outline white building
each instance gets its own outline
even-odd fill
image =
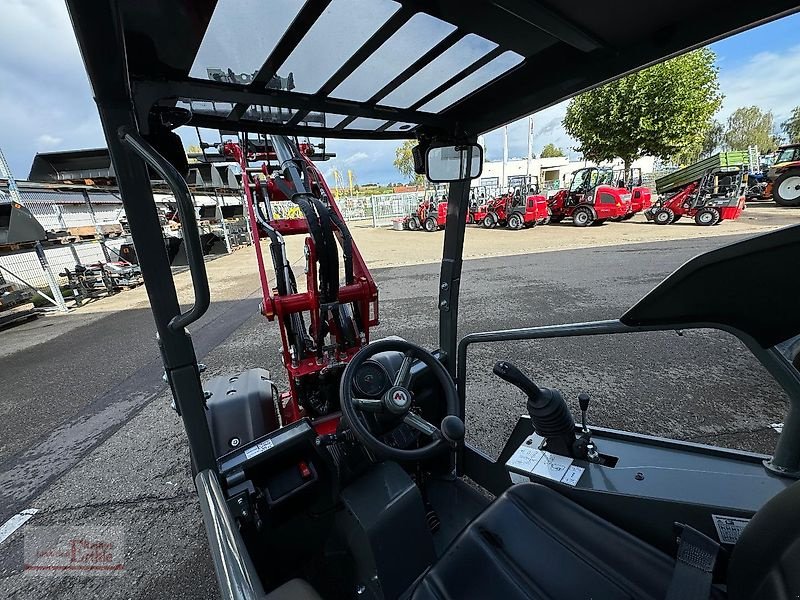
[[[589,166],[598,165],[590,161],[570,161],[566,156],[549,158],[539,158],[528,160],[524,158],[516,158],[508,160],[504,165],[502,161],[484,161],[483,171],[479,180],[473,182],[473,186],[483,186],[491,188],[499,188],[514,187],[523,181],[526,175],[538,177],[541,190],[552,190],[567,186],[574,171]],[[655,157],[643,157],[633,162],[632,167],[641,169],[643,175],[654,172]],[[623,162],[620,158],[610,162],[602,163],[603,166],[619,169],[623,169]]]

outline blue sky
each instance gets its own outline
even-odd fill
[[[59,0],[3,0],[3,18],[0,23],[0,144],[17,178],[26,178],[35,152],[104,146],[104,140],[94,104],[63,2]],[[778,123],[784,120],[792,108],[800,103],[800,18],[798,14],[746,32],[712,45],[717,57],[722,91],[726,97],[718,118],[724,121],[735,108],[754,104],[765,110],[772,110]],[[392,165],[397,142],[372,142],[328,140],[328,149],[337,153],[338,157],[322,166],[328,174],[335,168],[344,173],[350,168],[360,183],[397,181],[401,178]],[[561,125],[566,103],[562,103],[535,114],[534,152],[538,153],[550,141],[567,150],[575,143],[565,134]],[[527,123],[526,119],[509,126],[509,156],[524,156],[527,146]],[[487,134],[485,138],[489,159],[502,158],[502,134],[498,131]]]

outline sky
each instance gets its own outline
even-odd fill
[[[16,177],[21,180],[27,177],[35,153],[105,146],[105,141],[63,0],[3,0],[3,17],[0,21],[0,145]],[[725,98],[717,118],[724,121],[735,108],[754,104],[765,110],[772,110],[779,124],[800,101],[800,13],[712,44],[720,71],[720,85]],[[335,168],[344,174],[352,169],[358,183],[388,183],[402,180],[392,164],[397,141],[369,142],[353,140],[328,140],[328,150],[338,155],[321,167],[328,179]],[[545,144],[553,143],[575,156],[571,148],[576,144],[565,133],[561,124],[566,106],[564,102],[535,114],[533,150],[537,155]],[[509,157],[524,157],[527,150],[527,118],[508,126]],[[502,159],[502,132],[498,130],[485,135],[487,157],[492,160]]]

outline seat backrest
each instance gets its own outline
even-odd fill
[[[728,591],[730,600],[771,600],[800,597],[800,482],[797,482],[774,497],[759,510],[741,534],[732,554],[728,572]]]

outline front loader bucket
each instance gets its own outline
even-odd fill
[[[46,236],[45,230],[27,208],[13,201],[8,203],[0,203],[0,245],[24,242],[31,242],[45,240]]]

